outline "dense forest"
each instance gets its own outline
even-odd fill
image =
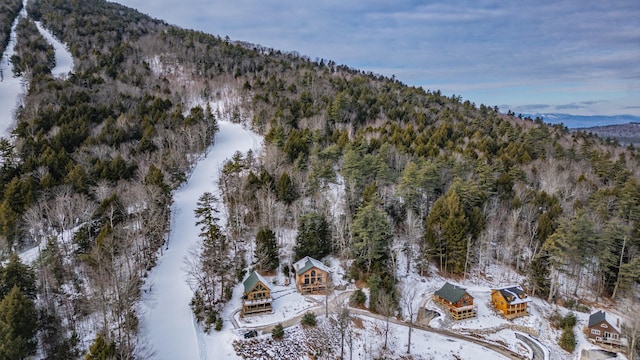
[[[211,194],[202,194],[198,214],[205,245],[197,265],[211,274],[191,304],[199,318],[210,325],[216,322],[216,309],[230,294],[228,288],[242,279],[249,266],[272,272],[306,255],[321,257],[331,254],[350,260],[349,278],[367,283],[374,311],[377,297],[399,298],[394,290],[399,262],[427,277],[435,271],[448,276],[483,276],[492,263],[504,265],[527,277],[528,292],[553,302],[631,299],[640,278],[640,154],[632,145],[625,148],[586,133],[570,133],[563,125],[547,126],[542,120],[500,113],[497,108],[443,95],[439,91],[407,86],[397,80],[337,64],[171,26],[114,3],[98,0],[33,0],[28,3],[28,17],[19,23],[13,72],[30,80],[12,137],[1,141],[0,204],[0,256],[6,260],[0,268],[0,339],[0,358],[19,358],[34,352],[38,343],[45,358],[66,359],[88,354],[87,359],[144,357],[145,346],[138,336],[138,320],[135,310],[143,277],[153,267],[169,229],[171,192],[186,180],[193,162],[212,144],[220,117],[247,123],[266,140],[261,154],[237,154],[224,167],[220,181],[228,218],[223,236],[215,223]],[[74,74],[63,80],[51,77],[52,49],[38,33],[33,21],[39,21],[69,47],[75,62]],[[283,227],[298,230],[293,254],[279,252],[275,233]],[[20,2],[2,0],[2,8],[4,40]],[[12,253],[39,246],[40,256],[28,267]],[[330,195],[335,187],[344,192],[345,207],[336,212]],[[207,104],[218,101],[228,102],[228,114],[215,113]],[[242,243],[256,241],[256,254],[247,253]],[[79,341],[89,333],[96,337],[90,346]]]

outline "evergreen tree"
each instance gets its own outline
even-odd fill
[[[390,255],[390,247],[393,234],[391,224],[385,212],[375,200],[370,202],[358,211],[354,219],[352,226],[352,231],[353,239],[351,245],[351,251],[355,260],[354,265],[366,273],[370,273],[374,270],[383,270],[384,266]]]
[[[284,337],[285,332],[284,331],[283,325],[281,323],[277,323],[272,330],[272,335],[273,339],[280,340]]]
[[[276,183],[276,192],[278,200],[288,205],[289,205],[298,198],[297,190],[291,178],[287,172],[283,172]]]
[[[562,348],[570,353],[572,353],[575,349],[576,342],[575,338],[575,334],[572,327],[567,327],[563,329],[560,340],[559,339],[559,344]]]
[[[434,255],[439,262],[440,270],[459,274],[463,272],[467,251],[467,237],[470,230],[470,223],[466,215],[460,198],[456,192],[450,190],[442,197],[435,202],[433,207],[426,220],[425,229],[425,240],[428,246],[426,248],[431,252],[425,255]]]
[[[38,321],[37,314],[34,302],[22,293],[18,286],[14,286],[11,290],[0,303],[0,341],[0,359],[21,359],[35,352],[37,343],[35,336],[37,331]]]
[[[13,253],[4,269],[0,264],[0,299],[10,292],[13,287],[17,286],[25,296],[34,299],[36,294],[35,275],[31,268],[21,262],[19,256],[15,253]]]
[[[233,267],[226,239],[219,226],[218,211],[216,207],[217,199],[213,194],[206,192],[198,200],[197,207],[194,211],[198,220],[195,224],[200,226],[200,237],[202,241],[202,247],[192,276],[198,283],[191,304],[193,310],[198,320],[204,320],[206,331],[217,320],[217,304],[225,301],[230,294],[226,292],[233,278],[229,270]]]
[[[270,229],[265,227],[265,228],[260,229],[256,235],[256,248],[255,250],[256,266],[260,271],[272,271],[277,269],[279,264],[279,250],[275,233]]]
[[[403,170],[398,187],[398,193],[402,198],[404,204],[410,208],[416,213],[425,216],[428,212],[430,204],[440,191],[442,186],[437,165],[430,161],[420,161],[419,163],[413,162],[409,163]]]
[[[107,341],[102,334],[98,334],[98,335],[89,349],[89,353],[85,357],[86,360],[113,360],[117,358],[117,354],[116,347],[115,343]]]
[[[541,251],[532,259],[529,272],[529,281],[531,285],[531,295],[533,296],[537,295],[541,297],[546,297],[549,293],[551,284],[549,276],[550,276],[549,267],[549,254],[545,251]]]
[[[332,249],[331,236],[331,230],[329,224],[324,216],[320,213],[313,211],[306,214],[300,219],[298,233],[296,236],[296,244],[294,249],[296,261],[306,256],[310,256],[317,259],[320,259],[330,254]]]

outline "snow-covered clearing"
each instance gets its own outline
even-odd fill
[[[146,337],[159,359],[208,359],[223,358],[228,354],[233,354],[230,338],[224,338],[205,335],[196,324],[189,303],[193,294],[186,281],[185,259],[197,245],[199,240],[194,211],[199,196],[208,191],[218,195],[217,181],[222,163],[237,151],[245,152],[251,149],[258,151],[261,139],[255,134],[239,125],[228,122],[219,122],[220,130],[216,137],[215,144],[206,157],[198,162],[187,182],[174,196],[173,215],[171,231],[166,249],[146,281],[144,298],[141,304],[141,328]],[[225,222],[222,218],[220,224]]]
[[[47,29],[39,22],[35,22],[41,34],[55,49],[55,65],[51,72],[54,77],[61,79],[65,79],[73,69],[74,63],[73,58],[66,45],[61,42]]]
[[[4,137],[8,137],[15,122],[14,114],[20,100],[20,95],[26,92],[27,85],[25,81],[22,77],[14,77],[11,64],[9,60],[14,54],[14,47],[16,43],[16,29],[19,19],[26,16],[26,0],[23,3],[24,6],[19,15],[14,21],[11,29],[10,40],[5,51],[0,60],[0,70],[1,74],[0,89],[0,136]]]

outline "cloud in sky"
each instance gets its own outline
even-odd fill
[[[292,0],[236,1],[204,0],[121,0],[116,1],[173,24],[287,51],[296,51],[314,58],[328,59],[357,68],[396,77],[405,83],[462,95],[466,99],[479,103],[518,106],[537,103],[555,105],[594,101],[576,110],[584,114],[594,111],[603,111],[611,114],[625,111],[640,114],[635,106],[640,98],[640,4],[636,1],[516,1],[467,0],[462,2],[432,1],[393,2],[374,0],[300,2]]]

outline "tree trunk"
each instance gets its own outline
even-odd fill
[[[623,258],[627,240],[625,235],[623,240],[623,244],[621,252],[619,264],[619,268],[615,285],[611,297],[613,299],[615,299],[617,292],[619,287],[621,274],[621,270],[623,263]],[[629,355],[632,356],[632,354]]]
[[[413,325],[412,318],[411,318],[409,323],[408,340],[407,350],[407,354],[410,354],[411,342],[411,338]]]

